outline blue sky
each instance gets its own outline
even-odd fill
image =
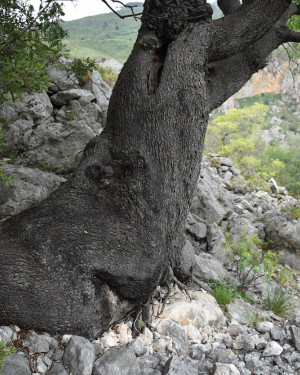
[[[62,18],[67,21],[85,17],[102,13],[106,13],[110,11],[105,4],[100,0],[81,0],[75,1],[63,0],[65,16]],[[40,0],[28,0],[34,7],[38,8],[39,4],[40,4]],[[215,0],[208,0],[208,2],[212,2]],[[124,2],[128,2],[132,0],[127,0]],[[109,3],[112,4],[111,0]],[[144,0],[137,0],[142,1]]]

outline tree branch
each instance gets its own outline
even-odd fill
[[[220,19],[213,21],[212,45],[209,60],[212,61],[216,61],[230,56],[245,49],[265,35],[280,18],[285,11],[289,8],[292,0],[277,0],[269,1],[253,0],[243,4],[234,12]]]
[[[241,6],[240,0],[218,0],[217,3],[219,7],[222,11],[225,16],[231,13]]]
[[[243,51],[223,60],[212,62],[208,64],[209,75],[208,76],[210,96],[210,111],[218,107],[235,93],[241,89],[254,73],[266,66],[267,62],[267,58],[270,54],[273,51],[285,42],[284,32],[286,29],[286,24],[292,15],[296,14],[297,10],[297,6],[295,4],[291,4],[287,11],[283,14],[281,18],[273,27],[273,28],[254,44]]]
[[[291,30],[287,27],[286,27],[283,32],[284,43],[285,42],[296,42],[296,43],[300,42],[300,32],[298,32]]]

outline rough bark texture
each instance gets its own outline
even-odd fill
[[[239,28],[231,32],[236,40],[232,41],[227,20],[212,22],[206,17],[186,23],[174,19],[165,26],[168,30],[166,38],[149,19],[149,15],[145,18],[132,54],[122,70],[111,99],[106,127],[102,135],[87,145],[82,162],[72,178],[42,203],[5,222],[1,228],[0,251],[0,324],[15,324],[25,327],[63,333],[69,332],[92,337],[100,334],[110,325],[122,318],[139,310],[148,299],[157,285],[166,280],[169,264],[176,272],[181,254],[184,222],[191,201],[199,170],[209,112],[239,89],[257,69],[261,67],[267,55],[280,44],[280,37],[273,28],[280,24],[279,18],[286,12],[290,2],[280,0],[264,2],[252,0],[228,15]],[[208,8],[204,1],[198,2],[200,15],[207,14]],[[144,8],[155,13],[156,2],[147,0]],[[159,3],[169,15],[172,2],[166,0]],[[259,31],[243,38],[243,34],[251,29],[252,21]],[[223,33],[232,44],[229,50],[219,36]],[[267,9],[268,21],[261,17],[261,9]],[[259,62],[254,64],[252,58],[259,54]],[[252,16],[247,23],[246,16],[248,11]],[[217,61],[222,54],[227,60]],[[258,26],[255,14],[261,18]]]

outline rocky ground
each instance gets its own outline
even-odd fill
[[[186,224],[186,243],[181,264],[184,270],[185,259],[192,259],[194,266],[193,274],[201,281],[201,285],[205,290],[189,281],[189,295],[173,284],[169,298],[167,289],[157,289],[151,304],[151,319],[147,327],[141,318],[122,322],[92,342],[82,337],[68,335],[51,337],[47,333],[23,330],[16,326],[0,327],[0,339],[17,348],[17,353],[4,359],[5,366],[1,371],[2,375],[48,374],[57,375],[130,375],[194,375],[217,375],[238,374],[245,375],[300,374],[300,279],[297,273],[294,290],[285,289],[286,294],[291,293],[291,302],[294,306],[294,315],[286,318],[279,317],[270,311],[265,311],[261,302],[268,291],[277,288],[274,281],[263,282],[249,292],[254,303],[245,302],[242,298],[238,298],[222,309],[211,294],[208,280],[234,279],[231,267],[227,262],[224,248],[225,232],[229,232],[235,240],[244,233],[249,236],[256,235],[264,241],[272,240],[272,248],[284,251],[284,261],[300,271],[300,219],[293,218],[291,214],[294,209],[300,208],[300,202],[289,195],[284,187],[279,187],[274,180],[262,186],[250,186],[230,160],[211,153],[204,158],[196,192]],[[42,200],[62,183],[78,162],[84,145],[102,130],[103,119],[110,92],[98,73],[94,72],[84,86],[80,87],[76,78],[67,72],[51,69],[52,85],[48,93],[26,95],[21,104],[9,104],[2,110],[7,119],[6,129],[8,146],[16,157],[3,160],[1,170],[15,180],[8,186],[2,184],[0,191],[0,216],[3,220]]]

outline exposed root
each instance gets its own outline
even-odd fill
[[[174,274],[173,270],[170,266],[169,269],[169,270],[171,277],[170,279],[177,285],[182,292],[185,292],[189,299],[192,300],[191,296],[190,296],[188,287],[184,284],[178,280]]]
[[[192,281],[204,290],[208,292],[208,293],[212,293],[213,291],[207,284],[201,281],[193,275],[191,277]]]

